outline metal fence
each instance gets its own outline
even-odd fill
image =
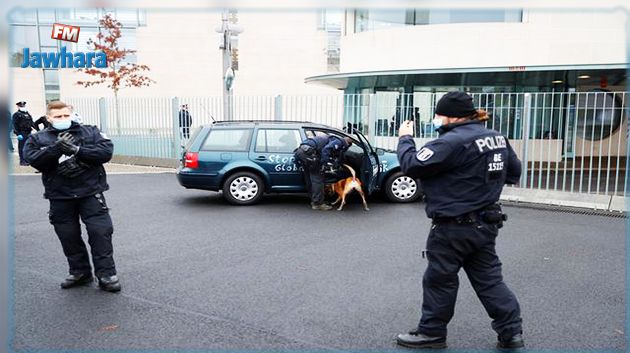
[[[628,126],[625,112],[627,92],[603,92],[486,93],[472,95],[476,106],[488,112],[487,126],[504,134],[523,162],[523,175],[519,187],[524,188],[607,195],[626,195],[626,176],[628,141]],[[396,92],[378,92],[374,94],[357,94],[318,96],[233,96],[233,120],[289,120],[308,121],[340,128],[351,126],[363,132],[374,146],[396,149],[398,128],[404,120],[414,120],[416,143],[420,145],[438,137],[431,124],[435,104],[444,93],[422,93],[403,94]],[[85,123],[99,125],[114,141],[116,154],[121,155],[166,158],[179,158],[180,144],[185,142],[179,126],[180,105],[187,104],[192,118],[192,128],[218,120],[223,120],[223,101],[221,97],[178,97],[174,98],[120,98],[117,102],[112,98],[66,98],[83,117]]]

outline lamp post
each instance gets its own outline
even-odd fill
[[[222,59],[223,63],[222,72],[223,83],[222,81],[223,93],[224,120],[228,121],[233,120],[233,107],[232,86],[235,75],[232,66],[232,58],[233,42],[238,34],[242,33],[242,29],[237,25],[229,23],[228,15],[228,11],[225,9],[222,13],[222,22],[221,27],[214,28],[216,32],[220,33],[219,47],[222,51]]]

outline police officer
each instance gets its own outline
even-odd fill
[[[60,285],[65,289],[94,282],[86,246],[81,237],[80,218],[86,226],[93,264],[99,287],[105,291],[116,292],[121,290],[114,263],[112,241],[113,226],[103,192],[109,188],[103,164],[111,159],[113,151],[113,144],[97,127],[79,124],[71,120],[71,111],[64,102],[54,101],[47,105],[47,117],[52,126],[34,134],[27,140],[24,150],[25,157],[33,167],[42,172],[42,179],[45,190],[44,197],[50,200],[49,218],[60,241],[69,265],[69,275]]]
[[[188,109],[188,104],[183,104],[179,112],[179,125],[181,133],[183,138],[188,139],[190,135],[190,128],[192,124],[192,118],[190,113]]]
[[[492,320],[492,327],[498,334],[497,348],[517,348],[524,347],[519,303],[514,295],[503,281],[500,261],[495,251],[495,238],[506,217],[497,203],[504,184],[518,183],[521,172],[521,164],[506,138],[496,131],[485,128],[483,122],[488,119],[486,112],[476,110],[471,97],[463,92],[449,92],[437,102],[433,123],[440,137],[428,143],[418,151],[412,138],[413,128],[410,121],[405,122],[399,132],[398,157],[403,171],[410,177],[420,178],[426,197],[426,213],[433,223],[425,246],[428,263],[423,279],[423,293],[422,316],[416,329],[410,333],[397,335],[397,344],[413,348],[446,348],[447,325],[453,316],[458,288],[458,271],[463,267],[478,297]]]
[[[297,162],[302,168],[306,186],[311,199],[311,206],[313,210],[329,210],[333,207],[324,203],[324,181],[323,168],[333,169],[335,165],[340,163],[344,153],[352,145],[352,140],[348,137],[341,138],[335,135],[321,135],[308,138],[301,143],[294,153]]]
[[[27,166],[28,162],[24,158],[23,149],[26,141],[34,128],[34,123],[32,117],[28,111],[26,107],[26,101],[21,101],[16,103],[18,110],[14,113],[12,117],[13,129],[14,133],[17,137],[18,141],[18,151],[19,155],[20,165]]]

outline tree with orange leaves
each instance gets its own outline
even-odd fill
[[[86,43],[95,51],[101,51],[105,52],[107,59],[107,68],[101,69],[93,67],[80,69],[78,71],[95,77],[95,80],[77,81],[76,84],[88,87],[107,83],[107,87],[113,90],[115,98],[115,107],[118,132],[120,133],[120,125],[118,103],[118,93],[121,88],[130,87],[139,87],[148,86],[156,82],[142,73],[151,69],[148,66],[134,63],[128,63],[123,60],[130,54],[134,54],[137,50],[132,50],[119,47],[119,40],[122,36],[121,31],[122,24],[111,16],[111,14],[106,14],[99,20],[99,24],[102,29],[96,36],[96,40],[90,38]]]

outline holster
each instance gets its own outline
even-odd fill
[[[500,204],[492,204],[492,205],[485,207],[479,214],[483,221],[489,224],[496,224],[499,229],[503,226],[503,222],[507,221],[508,217],[507,214],[503,213]]]

